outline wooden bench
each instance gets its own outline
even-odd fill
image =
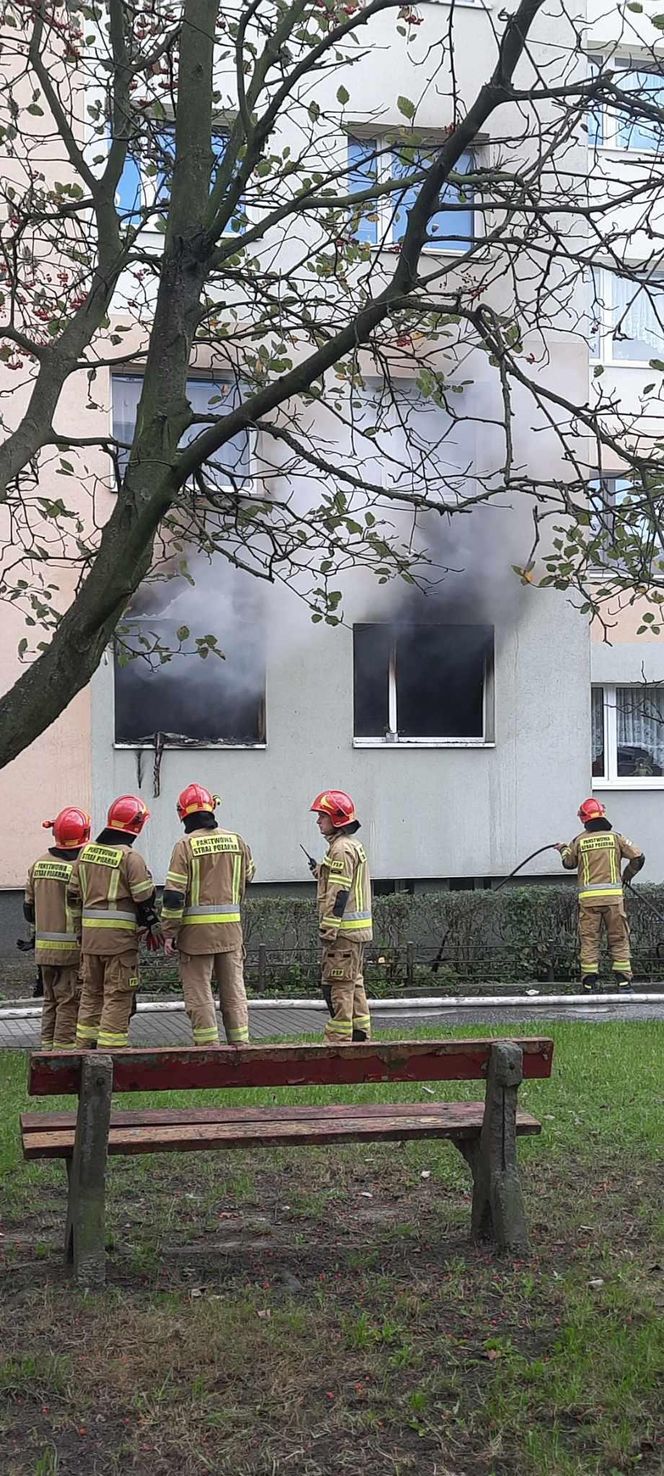
[[[527,1231],[517,1165],[516,1140],[519,1135],[540,1133],[539,1121],[516,1108],[520,1081],[551,1076],[553,1041],[536,1038],[505,1041],[469,1040],[379,1042],[335,1047],[324,1045],[283,1045],[86,1052],[38,1052],[30,1057],[28,1090],[31,1096],[79,1094],[78,1112],[24,1113],[20,1119],[25,1159],[65,1158],[70,1179],[64,1251],[80,1284],[101,1286],[105,1278],[105,1187],[107,1155],[257,1147],[283,1147],[448,1137],[468,1162],[473,1178],[472,1233],[477,1237],[493,1239],[499,1248],[523,1251],[527,1246]],[[130,1111],[112,1109],[112,1092],[354,1085],[359,1083],[469,1081],[486,1079],[485,1101],[346,1105],[223,1107]]]

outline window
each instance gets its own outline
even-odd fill
[[[119,744],[151,744],[158,740],[171,746],[186,746],[188,742],[232,746],[263,746],[265,742],[265,633],[260,590],[251,576],[242,576],[218,556],[208,560],[194,558],[190,566],[193,587],[182,576],[143,584],[127,617],[122,622],[115,647],[115,742]],[[198,654],[199,645],[212,633],[225,660],[212,651],[204,658]]]
[[[153,214],[146,221],[146,228],[157,229],[159,220],[163,220],[157,208],[168,203],[175,153],[175,123],[164,123],[158,128],[140,138],[133,152],[128,153],[115,197],[115,203],[124,224],[138,225],[145,211],[149,211]],[[229,135],[222,130],[214,130],[211,138],[214,160],[212,182],[223,159]],[[239,232],[247,223],[245,209],[241,206],[225,228],[227,233]]]
[[[380,624],[358,624],[353,627],[354,665],[354,737],[361,743],[400,743],[483,744],[491,741],[489,688],[492,680],[493,632],[491,627],[405,623],[396,625]]]
[[[630,686],[605,685],[592,690],[592,772],[594,778],[624,787],[658,787],[664,783],[664,687],[644,684]]]
[[[612,542],[615,534],[616,514],[618,510],[630,504],[638,495],[630,479],[616,476],[605,476],[590,485],[589,494],[593,514],[592,529],[593,533],[605,531],[607,544]]]
[[[662,122],[618,113],[609,104],[599,104],[588,114],[588,136],[590,144],[600,147],[621,149],[633,152],[659,152],[664,144],[664,126]],[[621,91],[639,101],[661,107],[664,103],[664,76],[657,65],[638,57],[609,57],[593,56],[588,59],[591,70],[617,73],[614,80]]]
[[[435,146],[391,145],[376,139],[350,137],[348,143],[349,175],[349,193],[358,193],[388,180],[408,177],[417,169],[426,168],[435,156]],[[353,226],[354,233],[360,241],[375,246],[400,244],[406,231],[408,214],[418,194],[420,185],[415,184],[365,204]],[[462,252],[473,238],[474,220],[472,188],[448,183],[440,196],[440,209],[429,219],[428,249]],[[460,174],[468,173],[473,168],[471,155],[463,154],[455,170]]]
[[[591,272],[590,282],[590,353],[592,358],[598,358],[605,362],[650,364],[651,359],[664,355],[664,279],[654,275],[639,282],[638,276],[621,277],[602,269]]]
[[[218,491],[233,489],[251,490],[251,445],[248,431],[242,431],[219,449],[205,465],[206,477],[209,486]],[[193,377],[187,380],[186,392],[194,413],[215,417],[231,410],[237,404],[239,391],[233,382],[227,379],[201,379]],[[131,443],[134,434],[137,410],[143,383],[141,376],[113,376],[112,387],[113,434],[122,442]],[[204,429],[204,425],[194,424],[186,431],[181,444],[188,444]],[[120,467],[123,472],[130,453],[122,452],[120,458]]]

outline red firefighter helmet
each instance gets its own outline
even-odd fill
[[[591,821],[605,817],[606,811],[605,807],[600,801],[593,797],[584,800],[579,808],[578,815],[579,820],[584,824]]]
[[[114,800],[108,811],[107,824],[109,828],[127,832],[135,835],[139,835],[150,814],[145,802],[139,797],[131,795],[124,795]]]
[[[53,821],[43,821],[43,828],[52,830],[56,846],[63,849],[81,847],[89,840],[91,827],[91,817],[84,811],[77,807],[65,807],[58,814]]]
[[[352,798],[345,792],[337,790],[328,790],[320,793],[313,802],[310,808],[312,812],[327,814],[335,828],[342,828],[356,821],[355,807]]]
[[[220,801],[220,797],[199,784],[195,783],[189,783],[180,794],[177,801],[177,812],[180,820],[184,820],[186,816],[201,812],[213,813]]]

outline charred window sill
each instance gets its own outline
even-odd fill
[[[268,745],[266,741],[251,743],[247,743],[189,739],[183,737],[179,740],[168,741],[163,744],[163,749],[174,750],[210,750],[235,751],[254,750],[265,751]],[[123,742],[115,741],[112,747],[116,750],[121,750],[150,753],[154,753],[154,743],[144,742]]]

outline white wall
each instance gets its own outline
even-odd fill
[[[302,644],[281,657],[278,624],[271,625],[267,691],[267,750],[166,750],[161,765],[161,795],[153,797],[151,751],[145,751],[142,793],[153,812],[144,847],[158,880],[163,880],[170,848],[179,831],[175,810],[177,792],[194,779],[223,794],[222,823],[240,830],[254,847],[261,882],[307,880],[298,840],[318,852],[321,845],[308,806],[322,787],[346,787],[355,797],[375,877],[415,878],[506,874],[529,850],[573,833],[575,812],[590,783],[589,734],[589,649],[586,625],[556,593],[528,591],[516,626],[496,630],[496,748],[406,750],[395,745],[372,751],[353,746],[352,638],[349,629],[312,627],[302,615]],[[112,747],[112,666],[108,660],[93,681],[93,770],[98,820],[115,793],[137,790],[137,754]],[[544,859],[532,872],[556,871],[555,861]]]

